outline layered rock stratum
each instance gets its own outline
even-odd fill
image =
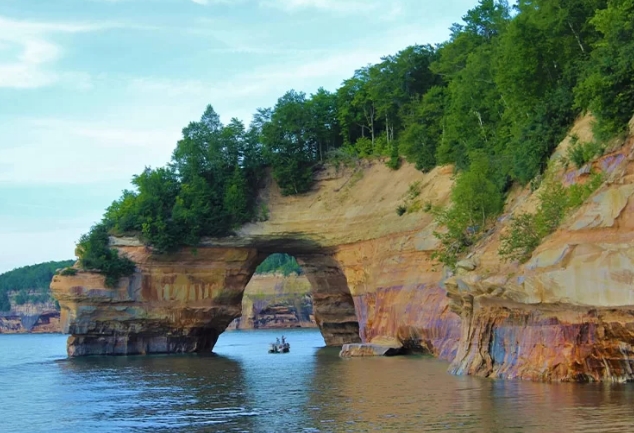
[[[315,319],[328,345],[393,340],[407,350],[424,351],[451,362],[450,371],[461,374],[551,381],[634,380],[634,216],[634,140],[630,135],[621,146],[593,163],[593,169],[604,172],[607,180],[554,234],[546,238],[525,264],[503,262],[498,254],[501,234],[508,230],[511,215],[535,209],[537,192],[517,188],[509,196],[504,214],[454,272],[446,271],[431,258],[439,243],[432,233],[439,229],[424,208],[447,204],[453,181],[453,168],[441,166],[424,175],[409,164],[394,172],[378,161],[340,170],[330,168],[319,173],[312,192],[299,196],[283,197],[273,182],[266,184],[261,197],[270,210],[268,221],[245,225],[234,237],[204,240],[200,247],[160,256],[133,238],[112,238],[113,245],[138,263],[135,275],[121,280],[115,289],[105,288],[102,275],[88,272],[54,277],[51,287],[61,306],[64,331],[69,333],[68,355],[210,351],[218,337],[234,319],[240,317],[243,292],[258,264],[271,253],[282,252],[296,256],[311,286]],[[558,175],[564,183],[585,182],[590,169],[560,168]],[[590,118],[582,118],[571,132],[583,139],[588,139]],[[557,160],[570,142],[567,138],[552,159]],[[400,217],[395,210],[404,204],[408,211]]]
[[[53,302],[37,303],[28,303],[21,305],[17,305],[13,300],[14,296],[10,294],[11,306],[10,311],[4,312],[0,312],[0,334],[35,333],[57,333],[61,332],[60,313],[56,308]]]
[[[285,276],[279,273],[268,273],[264,274],[255,274],[246,286],[242,301],[242,315],[234,320],[227,329],[269,329],[307,327],[312,328],[317,326],[314,319],[310,283],[306,277],[302,275],[293,274]]]

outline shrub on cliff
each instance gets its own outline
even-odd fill
[[[453,267],[458,259],[458,257],[468,246],[472,245],[486,228],[490,222],[501,210],[503,203],[503,194],[497,185],[492,181],[494,168],[484,154],[477,152],[472,155],[473,160],[469,169],[459,175],[451,195],[451,205],[444,209],[432,209],[436,222],[442,229],[433,233],[440,240],[441,245],[434,253],[433,257],[446,266]]]
[[[132,275],[135,270],[135,263],[127,257],[120,255],[116,249],[109,248],[109,236],[108,229],[105,224],[101,223],[92,227],[90,231],[86,234],[82,235],[76,249],[76,254],[79,258],[79,263],[82,268],[86,270],[97,270],[105,276],[105,282],[107,287],[115,287],[120,278]]]
[[[500,236],[500,248],[498,252],[501,257],[508,261],[518,261],[522,263],[529,259],[533,252],[546,236],[554,232],[559,226],[569,212],[577,208],[603,183],[604,177],[601,173],[593,173],[585,183],[572,185],[567,188],[551,176],[544,184],[542,190],[539,194],[539,205],[535,213],[524,213],[513,217],[508,232]]]

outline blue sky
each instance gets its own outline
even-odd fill
[[[74,257],[75,241],[101,217],[103,210],[128,186],[132,175],[146,167],[166,164],[184,125],[200,117],[205,106],[211,103],[224,121],[236,116],[247,123],[257,107],[271,107],[279,96],[291,88],[311,93],[321,86],[333,91],[358,68],[415,43],[436,43],[447,39],[449,26],[477,4],[477,0],[10,0],[0,0],[0,273],[18,266]]]

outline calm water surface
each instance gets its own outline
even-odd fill
[[[408,357],[342,360],[335,349],[325,348],[319,332],[314,330],[293,330],[286,333],[291,344],[291,354],[267,354],[267,343],[281,334],[273,331],[233,331],[222,335],[212,355],[144,356],[66,359],[64,335],[0,335],[0,432],[134,432],[138,431],[237,432],[416,432],[439,431],[500,432],[634,432],[634,385],[560,384],[553,385],[452,376],[446,373],[447,364],[430,358]]]

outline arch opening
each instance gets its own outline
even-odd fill
[[[291,273],[297,271],[294,283],[300,286],[292,294],[297,302],[293,313],[289,312],[285,318],[287,323],[278,319],[277,326],[282,327],[289,325],[307,326],[311,318],[319,329],[327,346],[341,346],[348,343],[359,343],[361,340],[354,302],[343,270],[331,253],[314,248],[308,248],[302,243],[286,242],[282,244],[276,243],[271,245],[259,246],[255,259],[251,262],[247,271],[248,277],[241,292],[240,307],[240,314],[226,326],[230,329],[236,325],[236,319],[243,323],[245,318],[249,327],[248,318],[249,312],[241,311],[245,306],[249,309],[249,286],[258,276],[257,269],[264,263],[267,268],[260,270],[265,271],[281,266]],[[264,262],[270,257],[292,257],[297,265],[281,261],[269,263]],[[308,295],[312,312],[308,311],[307,304],[303,295]],[[284,293],[284,284],[278,290],[282,298],[290,293]]]
[[[88,272],[73,276],[55,276],[51,286],[62,307],[62,323],[64,332],[70,334],[67,349],[69,356],[208,352],[212,351],[219,337],[236,318],[242,316],[242,302],[245,289],[259,265],[272,253],[285,253],[294,256],[310,286],[314,319],[328,347],[361,341],[355,305],[342,268],[335,258],[335,252],[309,241],[289,235],[281,239],[261,241],[251,238],[237,245],[236,241],[226,246],[214,239],[196,249],[183,249],[168,255],[155,255],[145,247],[131,241],[117,247],[136,261],[137,270],[132,277],[121,279],[116,288],[104,288],[103,276]]]
[[[311,285],[298,262],[292,255],[281,253],[275,253],[268,256],[257,268],[244,290],[242,301],[242,315],[234,320],[229,326],[229,330],[307,328],[317,328],[313,312],[313,307]]]

